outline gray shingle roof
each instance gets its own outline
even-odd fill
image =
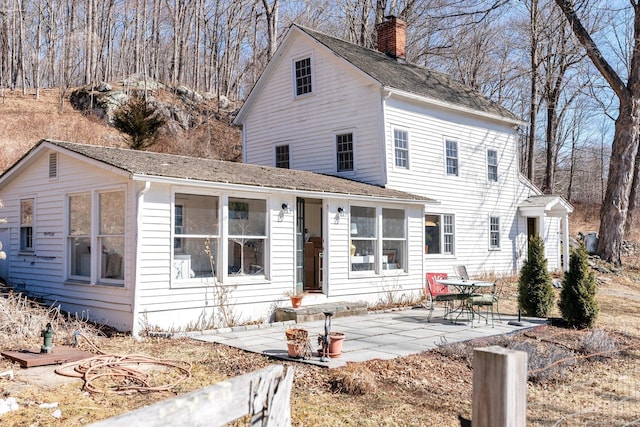
[[[377,81],[383,86],[422,96],[505,118],[511,121],[520,121],[522,120],[500,105],[460,82],[443,73],[418,66],[402,60],[396,60],[378,51],[362,47],[301,26],[295,26]]]
[[[342,178],[305,171],[190,157],[160,153],[48,140],[42,140],[39,145],[46,142],[133,174],[154,177],[164,177],[229,184],[246,185],[268,188],[363,196],[401,200],[432,201],[432,199],[404,192]]]

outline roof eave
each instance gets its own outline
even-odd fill
[[[507,123],[514,126],[524,126],[528,124],[527,122],[520,120],[496,114],[489,113],[475,109],[470,108],[433,98],[428,97],[414,93],[401,90],[392,87],[386,86],[382,89],[390,95],[395,95],[406,98],[453,110],[459,111],[467,114]]]
[[[186,178],[169,177],[141,174],[133,174],[131,178],[135,181],[147,181],[175,185],[186,185],[204,187],[210,187],[213,185],[220,189],[227,190],[239,190],[257,193],[271,193],[275,191],[298,196],[316,196],[321,195],[324,197],[368,201],[372,200],[399,203],[420,205],[429,204],[439,204],[439,202],[431,199],[419,199],[397,198],[379,196],[365,195],[354,193],[343,193],[307,190],[292,188],[283,188],[251,184],[243,184],[215,181],[209,181]]]

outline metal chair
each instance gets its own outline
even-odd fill
[[[491,317],[492,323],[492,327],[494,327],[494,312],[496,312],[500,321],[500,314],[498,308],[499,301],[502,289],[503,283],[498,284],[494,283],[491,293],[485,294],[475,294],[469,297],[469,301],[468,301],[472,308],[472,323],[473,323],[477,307],[478,316],[485,318],[485,323],[488,324],[489,314]],[[485,309],[485,315],[483,317],[480,312],[483,306]]]
[[[469,276],[465,265],[457,265],[453,267],[456,274],[456,276],[463,280],[469,280]]]
[[[453,310],[454,302],[458,299],[458,295],[454,293],[450,293],[448,286],[439,284],[438,280],[447,278],[448,277],[447,273],[426,273],[427,292],[429,295],[428,309],[430,310],[428,318],[429,322],[434,310],[434,303],[443,301],[445,310],[445,319],[449,312]]]

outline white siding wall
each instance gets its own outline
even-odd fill
[[[64,310],[100,322],[106,322],[122,329],[130,329],[131,321],[135,252],[133,228],[135,207],[131,202],[131,197],[126,198],[125,287],[65,283],[67,258],[65,251],[66,245],[65,212],[66,197],[69,193],[111,188],[128,185],[126,179],[64,155],[58,155],[58,179],[48,179],[48,153],[44,149],[42,155],[35,158],[29,169],[15,177],[0,193],[5,206],[1,213],[8,219],[10,242],[3,242],[10,246],[10,271],[9,282],[19,289],[23,289],[32,295],[42,297],[46,302],[59,302]],[[35,198],[34,221],[34,255],[19,253],[20,213],[20,201],[24,198]]]
[[[379,134],[379,124],[381,120],[381,102],[379,93],[374,84],[318,45],[310,42],[306,36],[297,35],[295,46],[283,46],[284,54],[250,111],[244,124],[244,139],[248,142],[244,152],[244,162],[249,163],[275,166],[275,145],[290,144],[290,168],[329,174],[336,174],[335,133],[350,132],[354,133],[356,162],[355,166],[358,179],[367,182],[383,184],[384,166],[382,151],[382,140]],[[294,99],[292,69],[294,60],[313,57],[313,94]],[[346,178],[355,174],[345,173]]]
[[[433,198],[442,204],[427,207],[427,212],[437,214],[451,214],[455,216],[455,255],[425,255],[425,270],[453,273],[453,265],[465,264],[472,275],[488,272],[507,274],[515,272],[515,262],[522,250],[521,241],[526,231],[526,223],[517,213],[517,204],[525,197],[520,184],[514,131],[506,125],[435,107],[431,108],[392,97],[386,101],[385,116],[385,132],[388,167],[388,186]],[[409,170],[395,168],[393,132],[395,126],[409,131]],[[445,164],[445,141],[448,137],[458,142],[458,176],[447,176]],[[501,242],[499,250],[489,250],[489,219],[492,215],[499,217],[501,228]],[[487,178],[487,149],[495,149],[498,153],[498,182],[490,182]]]
[[[171,281],[171,255],[172,251],[171,220],[172,186],[165,184],[153,183],[144,198],[144,214],[140,232],[142,245],[140,253],[139,305],[140,321],[144,324],[166,328],[178,328],[212,320],[218,311],[214,284],[212,279],[186,285]],[[293,211],[280,216],[282,202],[295,208],[295,197],[272,194],[236,192],[232,193],[194,188],[193,193],[219,196],[221,201],[226,196],[247,198],[266,199],[268,215],[267,232],[270,237],[267,241],[266,279],[248,276],[223,279],[219,284],[230,287],[230,300],[234,305],[233,310],[239,321],[258,320],[269,320],[274,306],[288,302],[283,293],[294,288],[295,276],[295,216]],[[189,188],[180,185],[180,193],[190,193]],[[226,269],[226,263],[218,262],[220,269]],[[220,253],[227,248],[221,244]]]

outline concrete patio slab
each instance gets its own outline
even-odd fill
[[[270,327],[235,328],[231,331],[207,331],[190,335],[192,339],[218,343],[276,358],[331,368],[343,367],[348,362],[359,362],[375,359],[387,359],[419,353],[433,349],[441,345],[506,334],[537,327],[546,323],[546,319],[522,318],[520,327],[508,323],[517,320],[517,316],[501,315],[500,319],[495,318],[494,326],[483,321],[471,323],[460,319],[455,324],[443,318],[443,311],[434,311],[431,321],[428,321],[429,310],[419,307],[411,309],[370,313],[365,315],[337,318],[332,319],[331,330],[343,332],[347,335],[343,345],[343,354],[338,358],[332,358],[327,362],[323,362],[317,354],[317,336],[324,333],[325,321],[315,321],[295,324],[291,322],[278,323]],[[306,360],[288,357],[284,331],[291,326],[308,330],[314,355]]]

